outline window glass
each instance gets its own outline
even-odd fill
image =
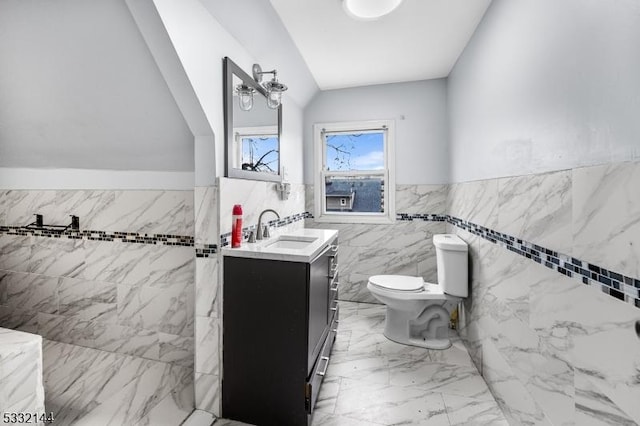
[[[382,170],[385,168],[384,159],[384,132],[375,132],[357,133],[353,133],[329,133],[325,134],[325,147],[326,171]]]
[[[327,212],[372,213],[384,213],[384,180],[382,176],[359,176],[325,176],[325,202]]]

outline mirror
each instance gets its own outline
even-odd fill
[[[281,182],[280,147],[282,104],[276,109],[272,109],[267,106],[267,101],[265,89],[229,58],[224,57],[224,104],[225,126],[225,177]],[[240,102],[237,88],[241,83],[253,89],[253,106],[247,111],[240,108]]]

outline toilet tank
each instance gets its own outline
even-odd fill
[[[438,234],[433,236],[433,241],[436,248],[437,266],[438,283],[441,287],[443,292],[450,295],[460,297],[468,297],[468,245],[455,234]]]

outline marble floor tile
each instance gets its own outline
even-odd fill
[[[362,426],[381,425],[381,423],[373,423],[369,421],[363,421],[346,417],[330,414],[323,412],[316,412],[313,416],[311,426]]]
[[[373,424],[382,424],[386,425],[405,424],[449,425],[444,402],[440,394],[413,387],[395,386],[380,384],[365,383],[361,380],[343,378],[336,405],[335,414],[357,420],[367,421]]]
[[[384,316],[386,313],[386,306],[382,304],[362,303],[357,303],[357,314],[361,316],[370,317]]]
[[[473,426],[507,426],[509,425],[497,404],[494,400],[480,400],[445,394],[443,394],[446,409],[449,420],[452,426],[458,425]]]
[[[215,421],[214,425],[217,426],[251,426],[249,424],[233,420],[225,419],[220,418]]]
[[[190,415],[193,410],[194,404],[194,388],[192,383],[188,383],[181,388],[176,388],[166,396],[154,407],[150,410],[148,414],[137,423],[136,426],[171,426],[180,425]]]
[[[352,356],[357,355],[380,355],[379,344],[383,343],[386,339],[381,332],[374,332],[366,328],[353,328],[355,329],[345,331],[351,334],[350,335],[348,346],[348,355]]]
[[[342,319],[343,319],[353,315],[357,314],[358,306],[359,305],[357,302],[353,302],[341,300],[339,301],[340,317]]]
[[[425,348],[400,344],[385,338],[384,335],[380,334],[384,340],[377,344],[377,349],[379,354],[383,356],[398,358],[404,358],[420,360],[428,360],[430,357],[430,351]]]
[[[194,410],[191,414],[187,419],[181,426],[211,426],[217,420],[212,414],[202,410]]]
[[[338,395],[339,394],[340,384],[342,378],[338,376],[334,376],[332,377],[326,377],[323,381],[314,410],[318,412],[334,413]]]
[[[401,359],[397,360],[392,359],[389,363],[390,377],[390,384],[397,386],[410,386],[434,392],[438,392],[484,400],[494,400],[485,382],[479,374],[475,366],[469,366],[450,364]]]
[[[463,342],[458,337],[452,338],[452,345],[450,348],[443,350],[428,350],[430,360],[434,362],[457,365],[472,366],[474,365],[470,355],[467,350]]]
[[[350,312],[349,316],[341,320],[338,330],[339,349],[334,348],[319,400],[317,410],[312,420],[312,425],[394,425],[398,424],[451,425],[457,424],[484,425],[507,425],[505,418],[472,361],[464,345],[455,332],[451,331],[452,345],[449,349],[440,351],[398,344],[389,340],[383,335],[385,310],[383,305],[346,302],[345,306]]]
[[[352,355],[347,354],[332,354],[331,360],[326,374],[326,378],[338,376],[341,377],[355,379],[365,383],[389,384],[389,371],[387,358],[375,355],[364,355],[360,354]]]
[[[344,330],[362,329],[372,331],[378,329],[382,332],[385,316],[383,312],[382,314],[369,316],[355,315],[350,316],[345,318],[341,317],[340,320],[340,328]]]
[[[348,351],[348,348],[352,331],[350,330],[341,330],[339,329],[336,336],[336,339],[333,346],[332,352],[335,353],[340,352],[344,352]]]

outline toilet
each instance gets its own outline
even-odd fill
[[[403,344],[435,349],[445,349],[451,346],[449,335],[449,325],[451,312],[463,298],[468,297],[468,245],[455,234],[440,234],[432,236],[436,250],[438,284],[427,283],[420,277],[397,275],[376,275],[369,278],[367,287],[376,299],[386,305],[386,313],[384,334],[388,339]]]

